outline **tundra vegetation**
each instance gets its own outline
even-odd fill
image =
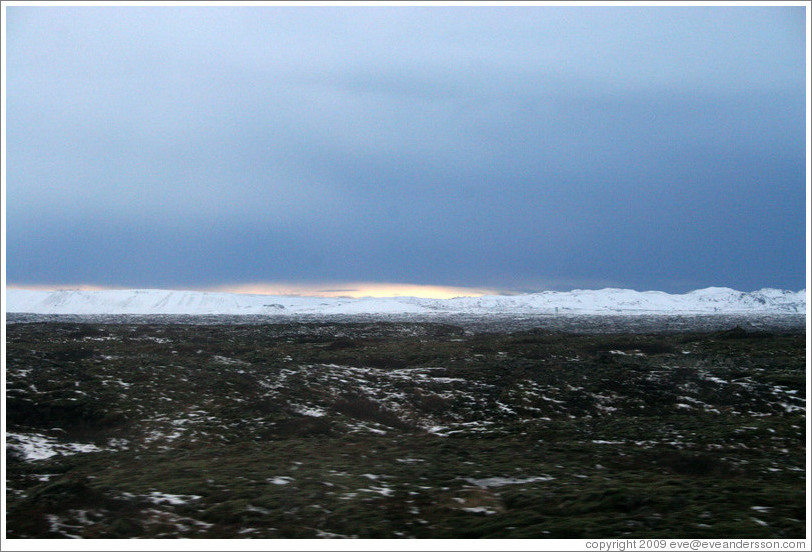
[[[612,537],[805,538],[805,336],[803,327],[757,331],[738,327],[712,330],[582,332],[529,328],[508,331],[433,322],[339,321],[233,324],[108,323],[75,321],[15,323],[7,325],[7,534],[8,538],[608,538]]]

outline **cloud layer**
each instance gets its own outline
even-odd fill
[[[715,284],[744,289],[804,286],[805,185],[804,166],[805,37],[803,8],[391,7],[9,7],[7,11],[7,275],[9,283],[199,287],[258,281],[367,281],[525,289],[613,286],[683,291]]]

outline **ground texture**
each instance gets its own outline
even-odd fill
[[[211,538],[607,538],[611,537],[798,538],[805,537],[805,336],[803,328],[768,332],[749,330],[583,333],[529,329],[491,332],[442,323],[365,321],[262,324],[22,323],[7,326],[7,537],[12,538],[145,538],[168,537]]]

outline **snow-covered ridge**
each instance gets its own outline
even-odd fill
[[[366,298],[359,299],[260,295],[172,290],[116,290],[94,291],[75,290],[41,291],[7,289],[6,312],[42,314],[165,314],[208,315],[387,314],[588,314],[786,314],[806,312],[806,290],[796,292],[766,288],[758,291],[742,292],[727,288],[708,288],[681,294],[608,288],[600,290],[547,291],[533,294],[432,299],[412,297]]]

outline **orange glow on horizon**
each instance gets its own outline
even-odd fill
[[[452,286],[372,282],[348,282],[313,284],[279,283],[258,283],[224,285],[202,288],[192,286],[182,289],[201,291],[246,294],[291,296],[338,297],[360,298],[365,297],[394,297],[411,296],[425,298],[447,299],[461,296],[476,297],[484,295],[496,295],[501,292],[493,289]],[[37,291],[73,290],[92,291],[134,289],[169,289],[140,287],[128,288],[117,286],[103,286],[87,284],[65,285],[26,285],[8,284],[6,289],[21,289]]]
[[[349,297],[353,298],[370,297],[388,297],[411,296],[425,298],[445,299],[462,296],[479,296],[500,293],[491,289],[446,286],[396,283],[363,282],[346,282],[342,283],[304,284],[255,283],[218,286],[208,290],[213,291],[249,294],[309,296],[324,297]]]

